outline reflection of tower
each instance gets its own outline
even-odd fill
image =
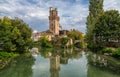
[[[59,23],[59,18],[57,8],[54,8],[50,7],[50,11],[49,22],[49,29],[51,33],[55,35],[59,35],[60,26]]]
[[[57,56],[51,56],[50,59],[50,67],[51,77],[59,77],[60,64],[60,56],[56,55]]]

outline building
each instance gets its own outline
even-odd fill
[[[60,22],[60,17],[59,19],[57,8],[54,8],[50,7],[50,11],[48,12],[50,12],[49,21],[49,31],[54,35],[59,35],[60,27],[61,29],[60,25],[59,20]]]
[[[52,34],[47,33],[47,31],[40,32],[34,31],[32,33],[31,39],[32,37],[33,41],[37,42],[37,40],[38,42],[41,37],[45,37],[49,40],[47,41],[51,41],[53,36]]]
[[[60,20],[60,16],[59,18],[57,8],[54,8],[50,7],[49,14],[50,12],[49,19],[49,30],[43,31],[41,32],[33,31],[32,36],[31,38],[35,41],[37,41],[35,42],[39,41],[40,38],[46,36],[44,37],[48,38],[49,42],[50,41],[55,37],[60,37],[58,36],[63,37],[67,37],[67,33],[70,31],[66,30],[62,30],[62,27],[59,22]]]

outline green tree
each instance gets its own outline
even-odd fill
[[[72,38],[74,43],[75,40],[79,40],[83,41],[84,40],[84,36],[82,32],[80,32],[77,30],[73,30],[71,31],[67,34],[69,38]]]
[[[95,25],[96,25],[94,29],[95,37],[96,41],[95,39],[96,43],[97,44],[101,46],[103,46],[109,43],[110,42],[116,42],[114,41],[120,42],[120,15],[118,11],[116,10],[109,10],[111,11],[107,11],[101,16],[99,18]]]
[[[84,34],[83,33],[76,30],[73,30],[69,32],[68,35],[69,38],[72,38],[75,48],[76,47],[80,48],[84,48],[85,47],[84,38]],[[75,42],[78,41],[80,42]]]
[[[30,40],[31,36],[31,32],[32,32],[31,28],[29,28],[29,26],[22,20],[18,18],[12,19],[9,18],[5,16],[6,17],[1,18],[0,21],[0,45],[3,51],[7,51],[9,52],[13,51],[17,51],[21,53],[27,49],[28,49],[30,44],[31,38]]]
[[[94,41],[94,35],[93,30],[95,26],[96,22],[101,14],[104,12],[103,9],[103,0],[90,0],[89,4],[90,2],[89,9],[89,15],[88,15],[86,24],[87,26],[86,38],[88,42],[88,44],[92,44]]]

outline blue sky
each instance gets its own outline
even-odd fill
[[[22,19],[34,30],[40,31],[44,31],[48,29],[49,27],[48,19],[49,13],[49,7],[53,7],[58,8],[58,13],[60,17],[60,23],[64,30],[65,29],[69,30],[72,29],[76,29],[84,33],[85,33],[86,29],[86,18],[89,12],[88,10],[89,4],[89,0],[0,0],[0,17],[7,16],[11,18],[18,17],[21,19]],[[115,9],[120,11],[120,1],[118,0],[104,0],[104,9],[106,10]]]

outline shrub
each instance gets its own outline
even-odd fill
[[[120,48],[117,48],[113,53],[114,58],[115,57],[120,58]]]
[[[84,48],[85,47],[83,42],[75,44],[76,47],[80,48]]]
[[[104,48],[95,44],[89,44],[88,43],[87,48],[94,52],[97,52],[102,50]]]
[[[40,43],[41,48],[42,47],[46,47],[49,48],[53,47],[52,43],[49,41],[48,40],[46,37],[41,37],[39,41]]]
[[[18,56],[18,54],[5,52],[6,51],[2,51],[1,53],[0,51],[0,59],[6,59]]]
[[[114,51],[110,48],[105,48],[101,51],[103,51],[103,53],[112,53]]]

